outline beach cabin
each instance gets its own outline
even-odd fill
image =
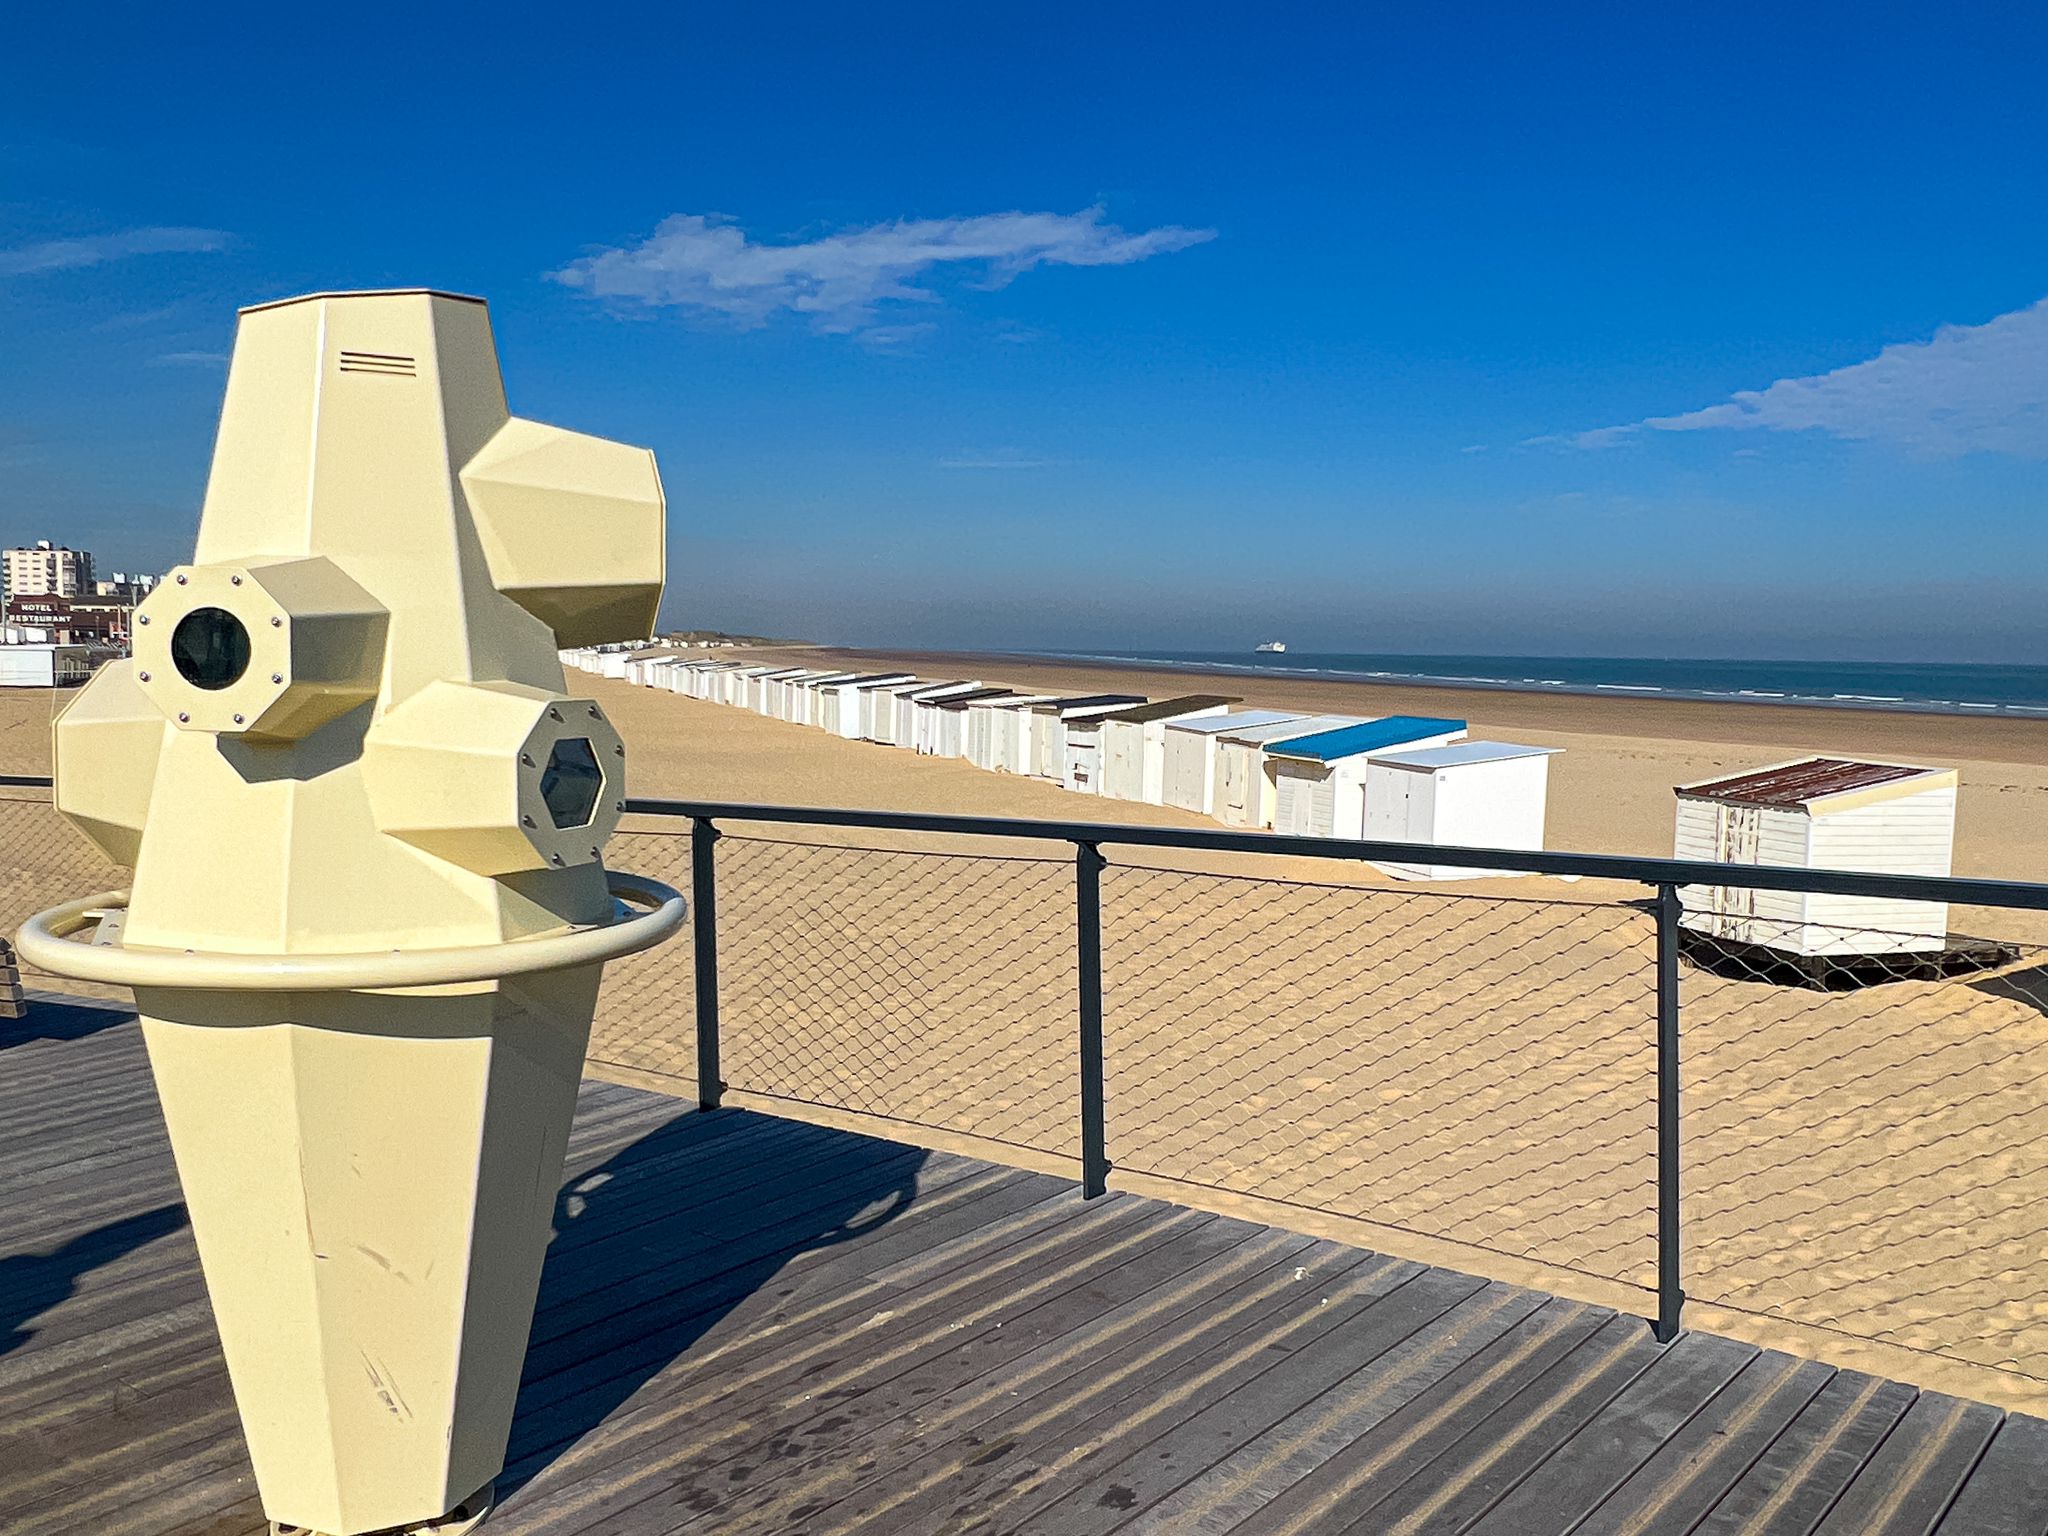
[[[1145,696],[1102,694],[1049,702],[1031,707],[1028,723],[1028,754],[1025,766],[1017,770],[1062,783],[1066,777],[1068,729],[1075,720],[1091,719],[1146,703]]]
[[[1273,826],[1276,797],[1275,779],[1264,749],[1271,743],[1363,723],[1362,718],[1323,714],[1225,732],[1217,737],[1215,815],[1227,824],[1235,827],[1266,828]]]
[[[928,744],[920,749],[938,757],[968,758],[973,716],[976,708],[991,700],[1015,696],[1012,690],[991,688],[931,702],[932,714]]]
[[[768,717],[788,721],[795,688],[804,678],[821,675],[817,669],[797,668],[767,681],[764,687],[764,712]]]
[[[905,749],[915,748],[917,711],[922,703],[979,690],[982,684],[971,681],[949,681],[887,690],[890,717],[885,734],[882,719],[877,719],[877,740]]]
[[[819,705],[816,723],[826,731],[846,739],[858,739],[860,735],[861,696],[864,691],[883,684],[911,680],[911,674],[898,672],[867,674],[823,686],[819,691]]]
[[[749,687],[756,678],[767,674],[775,669],[768,666],[741,667],[722,675],[716,688],[716,701],[731,706],[738,706],[744,703]]]
[[[1677,787],[1675,858],[1758,866],[1942,876],[1951,874],[1958,781],[1957,770],[1827,757],[1810,757]],[[1689,886],[1681,891],[1685,926],[1711,937],[1801,956],[1844,956],[1939,951],[1947,947],[1948,904]]]
[[[987,770],[1017,773],[1027,771],[1030,718],[1029,707],[1056,699],[1052,694],[1012,694],[975,703],[968,712],[965,757],[976,766]]]
[[[1305,711],[1254,709],[1167,722],[1164,732],[1162,803],[1207,815],[1214,814],[1216,750],[1220,734],[1251,727],[1309,718]]]
[[[1206,718],[1223,714],[1242,700],[1234,696],[1188,695],[1153,702],[1102,717],[1100,793],[1110,797],[1151,804],[1163,804],[1166,726],[1177,720]]]
[[[793,723],[808,725],[818,725],[822,691],[829,686],[850,680],[862,674],[852,671],[815,674],[795,680],[790,695],[790,718]]]
[[[800,673],[801,668],[781,668],[767,671],[750,679],[746,687],[743,706],[753,712],[764,715],[768,713],[769,690],[777,680]]]
[[[929,680],[913,678],[904,681],[882,685],[863,691],[860,697],[860,734],[863,739],[885,744],[893,737],[896,700],[899,694],[907,691],[912,692],[931,685]]]
[[[983,686],[946,695],[921,698],[912,702],[912,730],[910,744],[913,750],[923,755],[937,755],[947,718],[957,713],[963,738],[967,708],[975,701],[1008,692],[1000,687]],[[950,755],[960,755],[958,750]]]
[[[1370,756],[1397,750],[1418,750],[1461,740],[1467,731],[1466,721],[1426,717],[1394,716],[1270,744],[1266,749],[1275,779],[1274,830],[1283,834],[1357,839],[1364,835],[1366,773]]]
[[[1489,741],[1464,741],[1442,746],[1372,755],[1367,761],[1363,826],[1366,840],[1534,851],[1543,848],[1549,762],[1558,749]],[[1378,867],[1402,879],[1457,879],[1510,874],[1507,870],[1375,861]]]
[[[693,662],[671,670],[669,680],[670,690],[695,698],[707,698],[711,679],[719,673],[730,668],[733,663]]]

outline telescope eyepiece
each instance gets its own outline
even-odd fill
[[[247,669],[252,651],[250,636],[242,621],[226,609],[205,605],[188,612],[173,629],[170,647],[173,663],[179,675],[196,688],[217,692],[238,682]]]

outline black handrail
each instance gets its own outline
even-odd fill
[[[1211,829],[820,807],[808,807],[630,797],[626,803],[627,814],[681,818],[701,822],[742,822],[842,827],[859,829],[1315,858],[1341,861],[1409,863],[1634,882],[1652,887],[1697,885],[2048,911],[2048,883],[1733,864],[1620,855],[1459,847]],[[0,774],[0,786],[52,788],[50,777]]]
[[[1414,863],[1633,882],[1655,887],[1699,885],[1962,904],[2048,911],[2048,884],[1743,865],[1616,855],[1458,847],[1165,826],[966,816],[944,814],[628,798],[626,813],[703,820],[833,826],[863,829],[1318,858],[1356,862]]]

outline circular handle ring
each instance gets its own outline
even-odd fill
[[[608,889],[616,899],[643,908],[636,915],[609,923],[483,945],[351,953],[248,954],[116,945],[84,945],[67,941],[109,911],[126,908],[130,892],[121,890],[78,899],[41,912],[24,923],[15,938],[20,959],[42,970],[70,978],[127,987],[267,991],[356,991],[471,983],[567,969],[619,958],[653,946],[678,931],[687,908],[683,895],[659,881],[607,871]]]

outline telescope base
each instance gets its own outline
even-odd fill
[[[460,1502],[446,1514],[436,1519],[390,1528],[373,1536],[466,1536],[483,1525],[495,1507],[495,1481]],[[270,1536],[323,1536],[307,1527],[274,1521],[269,1524]]]

